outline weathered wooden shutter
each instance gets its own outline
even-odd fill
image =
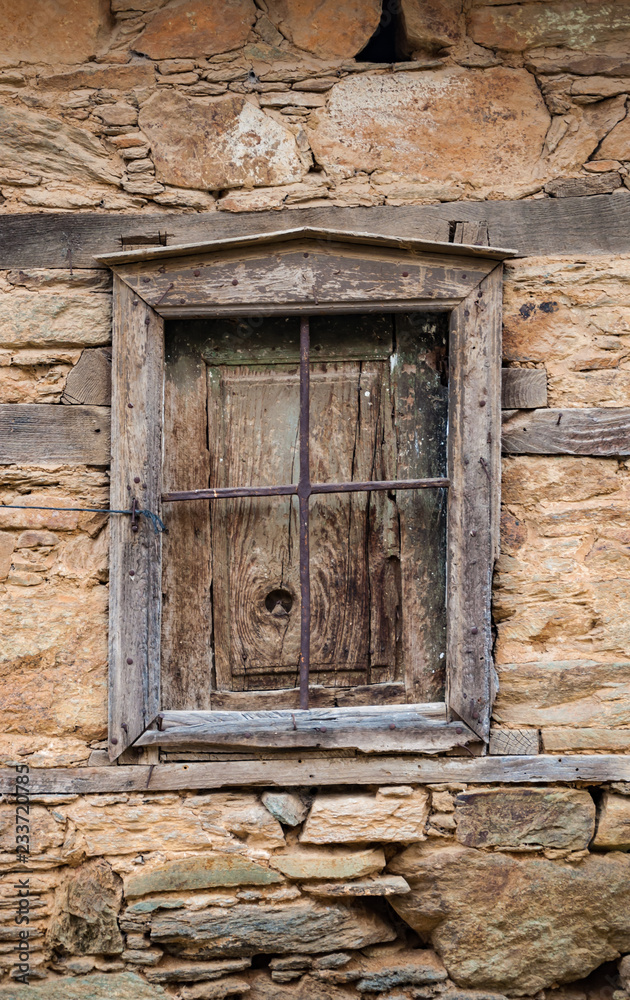
[[[311,562],[312,596],[311,676],[314,704],[365,704],[440,700],[444,691],[446,504],[444,491],[429,491],[318,496],[311,499]],[[175,504],[169,512],[169,535],[165,540],[163,618],[164,705],[170,709],[290,707],[293,703],[299,651],[299,580],[296,500],[287,496]],[[167,325],[164,487],[167,491],[213,486],[268,485],[297,482],[299,324],[296,318],[200,321]],[[311,424],[313,482],[445,476],[446,472],[447,366],[446,323],[440,316],[352,316],[312,318]]]

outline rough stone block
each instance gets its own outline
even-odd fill
[[[8,532],[0,532],[0,581],[6,580],[11,568],[12,555],[15,545],[15,540],[13,535]]]
[[[77,834],[88,856],[106,855],[168,850],[172,851],[205,849],[215,847],[242,846],[243,841],[257,847],[272,848],[285,844],[281,828],[253,795],[227,792],[200,796],[186,796],[182,799],[176,794],[162,796],[159,801],[145,801],[140,797],[130,797],[128,801],[108,800],[98,796],[86,796],[64,808],[76,827]]]
[[[161,59],[209,56],[242,47],[245,43],[256,17],[256,8],[252,0],[224,0],[220,3],[208,3],[203,0],[171,0],[166,6],[156,12],[141,35],[133,41],[132,49],[155,59]]]
[[[494,5],[482,2],[469,11],[469,32],[474,41],[484,46],[511,51],[520,51],[539,46],[565,46],[571,49],[588,49],[607,42],[621,43],[630,38],[630,4],[625,0],[592,4],[587,0],[557,0],[553,2]]]
[[[298,48],[325,59],[351,59],[362,50],[376,30],[381,19],[382,7],[380,0],[347,0],[341,5],[333,0],[268,0],[267,5],[269,18],[285,37]]]
[[[626,851],[630,849],[630,797],[619,795],[609,792],[604,792],[601,801],[596,834],[592,845],[597,848]]]
[[[447,979],[447,973],[441,960],[433,951],[426,949],[400,950],[391,956],[377,955],[362,962],[362,973],[356,985],[358,992],[380,993],[396,987],[417,986],[442,982]]]
[[[405,880],[399,876],[386,875],[381,877],[358,879],[349,881],[306,883],[301,886],[302,891],[316,896],[331,897],[341,897],[386,896],[408,892],[409,887]]]
[[[13,168],[18,161],[21,168],[49,178],[64,181],[99,181],[108,184],[118,184],[122,173],[122,167],[117,157],[107,154],[98,139],[89,131],[34,111],[8,106],[0,106],[0,167]]]
[[[171,861],[159,867],[130,877],[125,883],[125,897],[135,897],[157,892],[189,890],[230,885],[263,885],[283,882],[282,878],[276,872],[241,855],[217,853]]]
[[[204,983],[190,987],[184,987],[181,991],[181,996],[182,1000],[223,1000],[223,998],[230,996],[247,994],[251,988],[249,984],[246,980],[228,977],[217,982]]]
[[[583,789],[552,788],[504,788],[476,790],[458,794],[456,801],[457,841],[469,847],[505,847],[539,846],[551,848],[581,850],[588,846],[595,830],[595,805],[590,794]]]
[[[243,971],[251,966],[251,960],[247,958],[219,959],[202,962],[184,961],[167,956],[157,969],[149,969],[145,974],[149,981],[157,983],[209,981],[219,979],[229,973]]]
[[[445,200],[466,191],[481,196],[517,198],[541,186],[534,181],[550,119],[533,77],[523,70],[496,68],[475,71],[454,67],[429,72],[404,72],[383,76],[362,75],[344,79],[331,90],[326,109],[312,113],[308,126],[311,145],[317,159],[333,177],[350,177],[355,171],[384,172],[386,176],[404,177],[405,183],[417,182],[419,198],[422,185],[439,186]]]
[[[292,848],[272,856],[270,862],[271,866],[290,878],[299,879],[347,879],[363,877],[381,871],[385,864],[385,858],[382,849],[375,849],[356,851],[328,849],[328,850]]]
[[[514,994],[532,994],[553,984],[570,982],[583,977],[621,952],[630,950],[630,911],[627,905],[627,888],[630,875],[630,858],[623,854],[589,855],[573,864],[525,855],[513,856],[458,847],[450,847],[425,853],[422,845],[409,848],[390,863],[390,869],[405,876],[413,888],[409,894],[389,898],[391,904],[401,917],[421,935],[429,935],[451,978],[458,986]]]
[[[68,977],[64,976],[46,979],[43,983],[27,985],[13,984],[0,986],[0,1000],[114,1000],[169,1000],[169,995],[159,986],[149,984],[135,973],[129,972],[119,973],[99,973],[78,977]]]
[[[171,912],[159,911],[152,921],[150,938],[159,944],[165,944],[170,952],[199,958],[240,957],[263,953],[285,954],[294,952],[317,953],[348,948],[357,949],[372,944],[394,940],[396,934],[383,918],[357,904],[326,904],[304,900],[288,904],[254,906],[246,904],[238,904],[229,908],[212,907],[199,911],[185,909]]]
[[[300,180],[305,172],[293,134],[281,124],[241,97],[230,97],[206,104],[195,103],[172,91],[155,93],[141,108],[139,124],[151,141],[158,180],[181,188],[210,189],[285,184]]]
[[[49,931],[49,939],[52,947],[69,954],[90,955],[95,954],[114,955],[123,953],[123,942],[117,921],[118,912],[122,901],[122,880],[105,860],[97,859],[82,866],[74,873],[59,892]]]
[[[3,692],[0,720],[4,732],[29,733],[36,731],[39,735],[58,736],[66,734],[87,739],[101,739],[106,731],[107,709],[107,594],[105,587],[78,587],[72,583],[45,583],[35,588],[11,588],[9,601],[5,599],[0,607],[0,633],[4,636],[0,657],[0,684]]]
[[[462,0],[401,0],[400,7],[405,43],[411,55],[419,55],[454,45],[460,38],[462,31],[462,15],[463,5]]]
[[[300,842],[316,844],[384,841],[407,842],[424,840],[429,808],[429,795],[423,790],[406,788],[401,795],[387,794],[388,788],[374,794],[319,794],[314,801],[300,837]]]
[[[0,293],[0,346],[50,345],[62,343],[94,345],[107,344],[111,339],[111,299],[109,295],[89,294],[38,293],[23,291],[13,291],[9,293]]]
[[[26,0],[0,0],[0,17],[4,26],[0,65],[17,65],[23,62],[40,64],[77,63],[87,61],[97,55],[110,33],[112,22],[108,0],[39,0],[35,7]]]
[[[294,827],[303,822],[308,812],[308,805],[298,794],[287,792],[265,792],[262,796],[262,802],[272,815],[281,823],[288,826]]]
[[[29,843],[31,854],[35,856],[60,847],[64,840],[65,834],[65,823],[57,819],[45,808],[39,805],[31,805],[28,820],[29,828]],[[7,854],[15,854],[16,848],[16,813],[14,804],[2,803],[0,807],[0,852]]]
[[[541,730],[541,735],[544,752],[564,754],[570,751],[578,751],[592,753],[610,752],[615,753],[630,753],[630,729],[595,728],[594,727],[579,728],[565,727],[549,727]]]
[[[619,973],[623,989],[627,991],[630,990],[630,954],[622,958],[619,963]]]
[[[602,142],[596,154],[596,159],[604,160],[608,159],[626,161],[630,161],[630,117],[628,116],[615,126]]]

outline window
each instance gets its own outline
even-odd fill
[[[258,747],[336,747],[433,752],[487,736],[493,689],[490,583],[496,548],[500,444],[500,264],[504,251],[302,229],[199,246],[126,252],[105,259],[115,270],[112,503],[153,510],[170,529],[163,537],[142,517],[135,534],[127,522],[112,525],[110,656],[110,738],[113,758],[129,745],[201,744]]]

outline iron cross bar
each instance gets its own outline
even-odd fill
[[[162,502],[201,500],[215,500],[245,497],[284,496],[297,495],[299,502],[301,628],[300,666],[300,709],[307,709],[309,704],[310,630],[311,601],[310,594],[309,523],[309,499],[312,494],[343,493],[407,489],[444,488],[450,485],[449,478],[433,478],[379,481],[324,483],[311,483],[310,478],[310,340],[309,317],[302,317],[300,324],[300,391],[299,454],[300,460],[298,484],[258,487],[234,487],[202,489],[190,491],[169,492],[162,495]]]

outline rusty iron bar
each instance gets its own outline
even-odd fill
[[[260,497],[298,495],[298,485],[281,485],[265,487],[241,487],[215,488],[165,493],[161,496],[163,502],[224,499],[243,497]],[[371,481],[359,482],[313,483],[310,490],[311,494],[345,493],[405,489],[449,488],[451,481],[447,478],[428,478],[416,480]]]
[[[308,709],[309,705],[310,637],[311,605],[310,580],[309,525],[309,499],[311,494],[310,467],[310,339],[309,318],[303,315],[300,320],[300,407],[299,430],[299,477],[297,493],[299,502],[299,528],[301,631],[299,666],[300,690],[300,709]]]

